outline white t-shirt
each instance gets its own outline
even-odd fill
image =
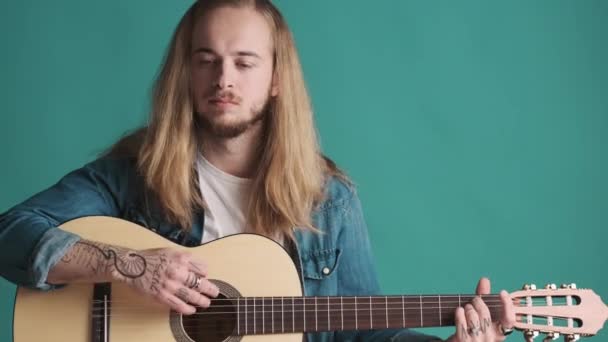
[[[214,166],[201,155],[198,160],[197,165],[200,188],[202,194],[208,206],[208,210],[205,210],[205,216],[202,244],[218,238],[246,231],[246,209],[247,201],[250,190],[251,180],[246,178],[241,178],[227,173]]]

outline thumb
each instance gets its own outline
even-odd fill
[[[485,277],[482,277],[479,281],[477,285],[476,292],[477,295],[485,295],[490,294],[491,290],[491,284],[489,279]]]

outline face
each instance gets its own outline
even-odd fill
[[[212,11],[198,19],[193,31],[192,50],[192,86],[195,108],[205,129],[217,137],[230,138],[238,136],[246,131],[262,120],[269,98],[276,95],[276,87],[273,83],[273,45],[270,27],[263,16],[250,8],[221,7]]]

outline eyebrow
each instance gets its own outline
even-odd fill
[[[252,51],[238,51],[233,55],[247,57],[252,57],[256,58],[261,59],[261,56],[256,53]],[[201,53],[207,53],[217,55],[217,53],[211,49],[206,47],[200,47],[202,48],[197,48],[194,52],[194,54]]]

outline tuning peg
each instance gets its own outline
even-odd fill
[[[564,289],[568,288],[568,285],[566,284],[561,284],[560,288]]]
[[[557,284],[547,284],[545,287],[545,289],[549,289],[554,290],[557,288],[556,285]]]
[[[576,289],[577,287],[575,283],[572,283],[568,285],[568,288],[572,289]]]
[[[539,333],[538,331],[529,330],[525,330],[524,333],[524,337],[526,340],[527,341],[531,341],[535,338],[538,337]]]
[[[568,334],[570,335],[565,335],[564,338],[566,342],[574,342],[579,340],[580,339],[580,335],[578,334]]]
[[[526,284],[522,287],[523,289],[524,290],[536,290],[536,285],[534,284]]]
[[[549,332],[544,340],[544,341],[557,340],[559,338],[560,334],[555,332],[551,332],[550,334]]]

